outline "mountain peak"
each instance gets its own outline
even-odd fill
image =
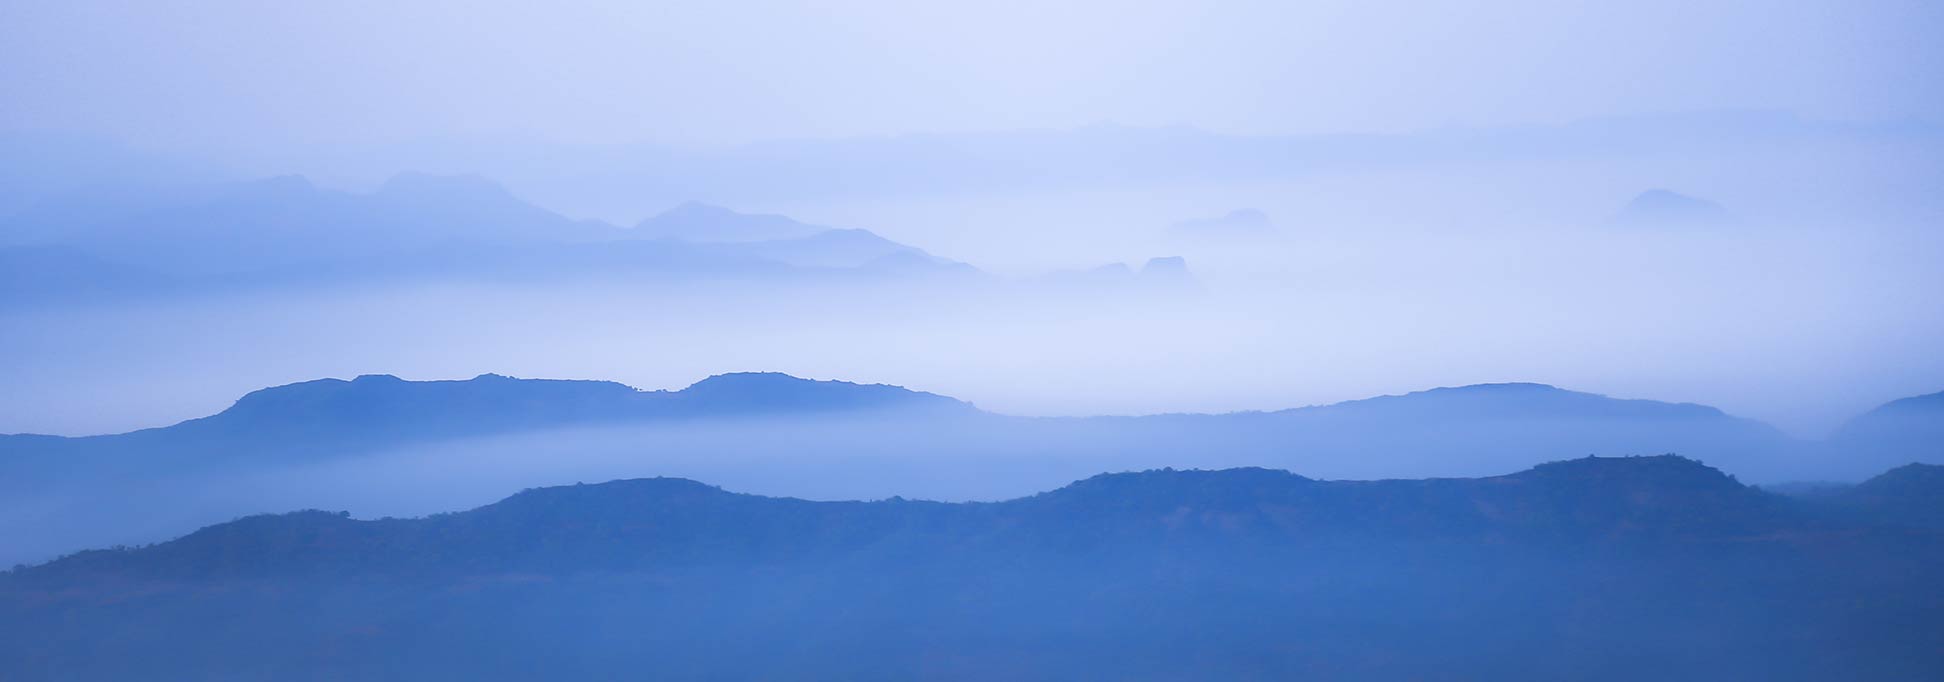
[[[1166,256],[1164,257],[1154,257],[1147,260],[1140,270],[1140,275],[1147,277],[1161,276],[1166,277],[1184,277],[1188,275],[1188,270],[1186,259],[1180,256]]]
[[[1715,202],[1663,189],[1650,189],[1637,195],[1623,206],[1618,217],[1619,223],[1635,225],[1695,225],[1719,222],[1727,217],[1727,210]]]
[[[914,391],[899,386],[805,379],[777,372],[742,372],[716,375],[697,382],[678,392],[684,399],[700,401],[718,409],[726,408],[759,411],[788,409],[793,410],[831,410],[869,408],[931,408],[970,409],[969,405],[960,401],[930,393]]]
[[[685,497],[728,497],[736,494],[691,479],[671,477],[653,477],[614,480],[598,483],[530,488],[475,510],[484,514],[540,514],[557,517],[566,514],[588,515],[601,512],[618,512],[639,514],[642,503],[657,503]]]
[[[1427,392],[1440,391],[1465,392],[1526,393],[1576,393],[1552,385],[1533,382],[1492,382],[1449,387],[1441,387],[1427,390]]]
[[[694,383],[683,389],[684,393],[692,391],[742,390],[781,387],[793,387],[821,383],[817,380],[801,378],[786,373],[774,372],[752,371],[753,372],[732,372],[712,375]],[[827,382],[831,383],[848,383],[846,382]]]
[[[1612,482],[1630,481],[1665,486],[1686,487],[1742,488],[1732,477],[1699,461],[1674,454],[1606,457],[1589,455],[1585,457],[1544,463],[1509,477],[1560,479],[1579,479]]]
[[[725,207],[696,200],[687,200],[658,214],[650,219],[703,218],[725,218],[744,215]]]
[[[1384,411],[1393,409],[1422,410],[1424,419],[1524,419],[1547,418],[1642,419],[1685,421],[1692,420],[1735,420],[1716,408],[1690,403],[1676,403],[1639,399],[1627,399],[1565,389],[1542,383],[1510,382],[1506,383],[1488,383],[1436,388],[1397,395],[1388,395],[1327,405],[1315,409],[1397,415]]]
[[[1856,487],[1860,490],[1922,490],[1931,494],[1944,493],[1944,466],[1924,463],[1911,463],[1894,468],[1868,480]]]
[[[1148,286],[1166,289],[1191,290],[1197,286],[1196,278],[1189,269],[1186,258],[1179,256],[1150,257],[1136,273],[1136,279]]]

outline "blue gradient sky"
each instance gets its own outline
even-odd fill
[[[1939,119],[1944,66],[1935,38],[1944,27],[1944,4],[1873,0],[1412,3],[1366,2],[1043,2],[927,3],[838,1],[669,3],[570,2],[19,2],[8,0],[0,15],[0,129],[86,131],[165,148],[319,144],[508,132],[569,141],[737,142],[757,139],[1075,126],[1104,121],[1141,126],[1183,124],[1224,132],[1301,133],[1540,123],[1653,112],[1754,108],[1839,120]]]

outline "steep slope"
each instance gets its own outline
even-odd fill
[[[1898,467],[1853,486],[1811,497],[1814,502],[1840,509],[1872,522],[1887,525],[1904,525],[1944,530],[1944,466],[1914,463]]]
[[[1850,420],[1831,437],[1829,444],[1834,451],[1831,455],[1847,462],[1852,472],[1879,471],[1888,467],[1914,462],[1944,465],[1944,392],[1900,399],[1884,404]]]
[[[691,200],[637,224],[629,233],[631,238],[668,240],[698,244],[710,244],[793,266],[812,268],[857,268],[896,262],[902,272],[970,269],[964,264],[933,256],[917,248],[890,240],[866,230],[833,228],[802,223],[783,215],[743,213]]]

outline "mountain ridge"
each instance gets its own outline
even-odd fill
[[[361,550],[355,545],[403,524],[450,529],[407,534],[406,538],[450,537],[453,532],[487,533],[467,541],[534,542],[491,530],[504,527],[542,535],[592,529],[710,545],[737,541],[718,533],[683,530],[677,524],[743,522],[767,513],[795,520],[813,509],[837,513],[846,524],[868,513],[957,514],[949,523],[930,516],[919,522],[950,531],[958,523],[998,523],[991,532],[1003,534],[1034,525],[1005,515],[1041,516],[1079,508],[1087,519],[1101,514],[1141,532],[1181,533],[1186,512],[1203,531],[1219,534],[1272,530],[1295,542],[1310,533],[1398,534],[1402,537],[1481,534],[1527,542],[1558,542],[1568,530],[1602,542],[1637,533],[1666,532],[1720,538],[1762,533],[1794,519],[1779,506],[1784,499],[1746,487],[1716,469],[1676,455],[1631,457],[1589,457],[1551,462],[1509,474],[1477,478],[1326,481],[1268,468],[1157,470],[1100,474],[1037,494],[1003,501],[947,503],[904,499],[820,501],[739,493],[685,478],[655,477],[526,489],[477,508],[413,518],[365,520],[317,510],[252,515],[199,529],[179,538],[140,548],[86,551],[13,572],[17,577],[200,546],[214,556],[241,557],[265,550],[211,549],[208,544],[275,536],[310,538],[296,552],[330,551],[355,558],[397,543]],[[205,567],[184,575],[230,576]],[[872,526],[895,536],[902,525]],[[558,535],[548,551],[589,551],[564,549]]]
[[[755,372],[710,376],[677,390],[642,390],[612,381],[521,379],[488,374],[464,380],[412,381],[386,375],[302,382],[251,392],[217,413],[163,427],[96,436],[0,435],[0,487],[18,501],[16,512],[0,516],[0,532],[30,533],[1,560],[37,559],[95,544],[151,541],[258,508],[262,494],[301,472],[305,497],[321,505],[373,496],[397,500],[397,486],[436,474],[438,494],[392,508],[413,513],[442,502],[475,502],[508,484],[557,482],[563,474],[604,479],[646,475],[682,475],[767,493],[829,499],[865,499],[893,495],[959,500],[1005,500],[1105,470],[1268,467],[1329,479],[1475,477],[1569,457],[1679,453],[1762,485],[1808,480],[1860,480],[1868,462],[1892,459],[1879,453],[1847,453],[1789,439],[1771,427],[1702,406],[1613,398],[1530,383],[1470,385],[1268,412],[1091,417],[1020,417],[988,412],[949,397],[895,386],[798,379],[785,374]],[[195,508],[167,506],[188,488],[204,489]],[[114,520],[139,508],[183,510],[146,514],[139,525]],[[1921,455],[1890,463],[1936,460]]]
[[[1944,391],[1907,397],[1887,402],[1846,421],[1830,438],[1831,446],[1847,453],[1859,469],[1879,469],[1908,462],[1925,461],[1934,464],[1944,464]]]
[[[371,408],[367,400],[400,400],[402,406],[423,405],[425,401],[488,397],[511,388],[534,389],[544,394],[517,397],[523,405],[546,405],[546,398],[568,398],[576,402],[599,398],[619,401],[660,400],[672,396],[705,396],[727,406],[741,397],[759,406],[830,407],[813,399],[833,399],[838,408],[894,407],[900,398],[937,405],[970,405],[936,394],[883,384],[860,384],[845,381],[806,379],[775,372],[732,372],[705,377],[677,390],[646,390],[607,380],[517,378],[488,372],[468,379],[406,380],[390,374],[365,374],[349,379],[327,378],[296,382],[250,391],[218,413],[169,425],[100,436],[54,437],[80,439],[133,434],[217,420],[268,416],[287,418],[320,406]],[[793,400],[765,400],[765,391],[788,393]],[[850,391],[864,392],[867,396],[841,395]],[[25,433],[4,436],[39,436]]]
[[[288,175],[162,193],[149,188],[100,188],[39,206],[36,211],[0,220],[0,259],[40,258],[47,248],[65,249],[129,273],[92,282],[50,273],[0,279],[0,291],[21,295],[9,305],[88,298],[143,297],[404,280],[501,281],[563,280],[670,275],[821,281],[836,278],[978,273],[971,267],[865,231],[804,225],[784,216],[747,214],[692,202],[663,213],[689,231],[653,237],[653,218],[632,229],[597,221],[572,219],[521,199],[498,182],[479,176],[402,172],[367,193],[322,188],[301,175]],[[717,229],[733,230],[752,221],[769,233],[746,235],[766,238],[690,239]],[[149,279],[165,285],[139,285]]]
[[[472,382],[506,382],[528,386],[579,386],[597,390],[611,396],[679,393],[700,387],[707,389],[729,384],[784,386],[811,384],[832,388],[869,390],[896,389],[919,396],[958,401],[950,397],[891,384],[862,384],[839,380],[806,379],[774,371],[738,371],[707,376],[679,389],[644,389],[609,380],[583,379],[521,378],[487,372],[467,379],[408,380],[389,374],[364,374],[349,379],[323,378],[295,382],[248,391],[229,407],[214,414],[165,425],[114,433],[77,436],[46,436],[54,438],[93,438],[161,429],[222,415],[241,406],[252,406],[314,389],[346,390],[381,384],[415,386],[428,388],[460,385]],[[1567,389],[1539,382],[1490,382],[1436,387],[1421,390],[1301,406],[1216,413],[1169,412],[1146,415],[1099,415],[1064,419],[1138,419],[1150,417],[1217,417],[1235,415],[1286,415],[1362,409],[1419,400],[1453,398],[1459,401],[1515,394],[1526,397],[1565,398],[1580,406],[1611,405],[1638,408],[1641,412],[1704,417],[1720,417],[1759,423],[1752,419],[1734,416],[1710,405],[1639,398],[1616,398],[1603,394]],[[0,436],[43,436],[28,431]]]
[[[1925,679],[1938,663],[1935,621],[1944,601],[1934,579],[1944,568],[1944,529],[1856,514],[1747,488],[1716,469],[1679,457],[1564,459],[1510,474],[1468,479],[1325,481],[1271,469],[1153,470],[1095,475],[1033,496],[997,502],[819,501],[747,494],[675,477],[531,488],[464,511],[377,520],[318,510],[246,516],[149,546],[90,550],[0,574],[0,662],[28,679],[97,680],[270,676],[282,679],[558,679],[563,672],[595,677],[848,679],[1066,679],[1282,679],[1324,669],[1347,679],[1511,679],[1529,675],[1587,680],[1678,679]]]

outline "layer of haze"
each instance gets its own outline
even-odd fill
[[[1944,388],[1944,323],[1933,294],[1944,289],[1939,120],[1944,120],[1944,61],[1936,44],[1944,13],[1934,2],[1462,3],[1003,3],[955,8],[905,3],[4,3],[0,14],[0,130],[113,141],[226,181],[299,173],[327,186],[366,191],[398,171],[479,172],[551,211],[627,225],[688,198],[874,232],[1007,278],[997,291],[722,288],[649,291],[441,285],[0,310],[0,432],[103,433],[211,414],[247,390],[305,379],[384,372],[419,379],[501,374],[612,379],[648,388],[679,387],[709,374],[750,369],[914,386],[1017,415],[1269,409],[1475,382],[1535,381],[1615,395],[1707,403],[1813,437],[1876,403]],[[1786,111],[1806,129],[1753,144],[1598,153],[1509,149],[1253,175],[1213,169],[1205,177],[959,186],[964,170],[913,163],[909,187],[800,185],[787,174],[717,173],[718,183],[679,184],[685,162],[727,164],[809,145],[830,159],[951,131],[1039,131],[1049,139],[1084,138],[1110,160],[1123,132],[1255,136],[1396,132],[1374,143],[1431,150],[1468,131],[1551,131],[1568,124],[1668,112]],[[1046,298],[1015,286],[1047,272],[1185,254],[1204,292],[1187,297]],[[1734,220],[1698,230],[1626,230],[1610,223],[1632,197],[1661,187],[1721,203]],[[1276,233],[1247,242],[1180,240],[1168,226],[1254,208],[1274,219]],[[2,214],[68,188],[30,170],[9,175]],[[654,156],[656,174],[622,173],[638,156]]]

